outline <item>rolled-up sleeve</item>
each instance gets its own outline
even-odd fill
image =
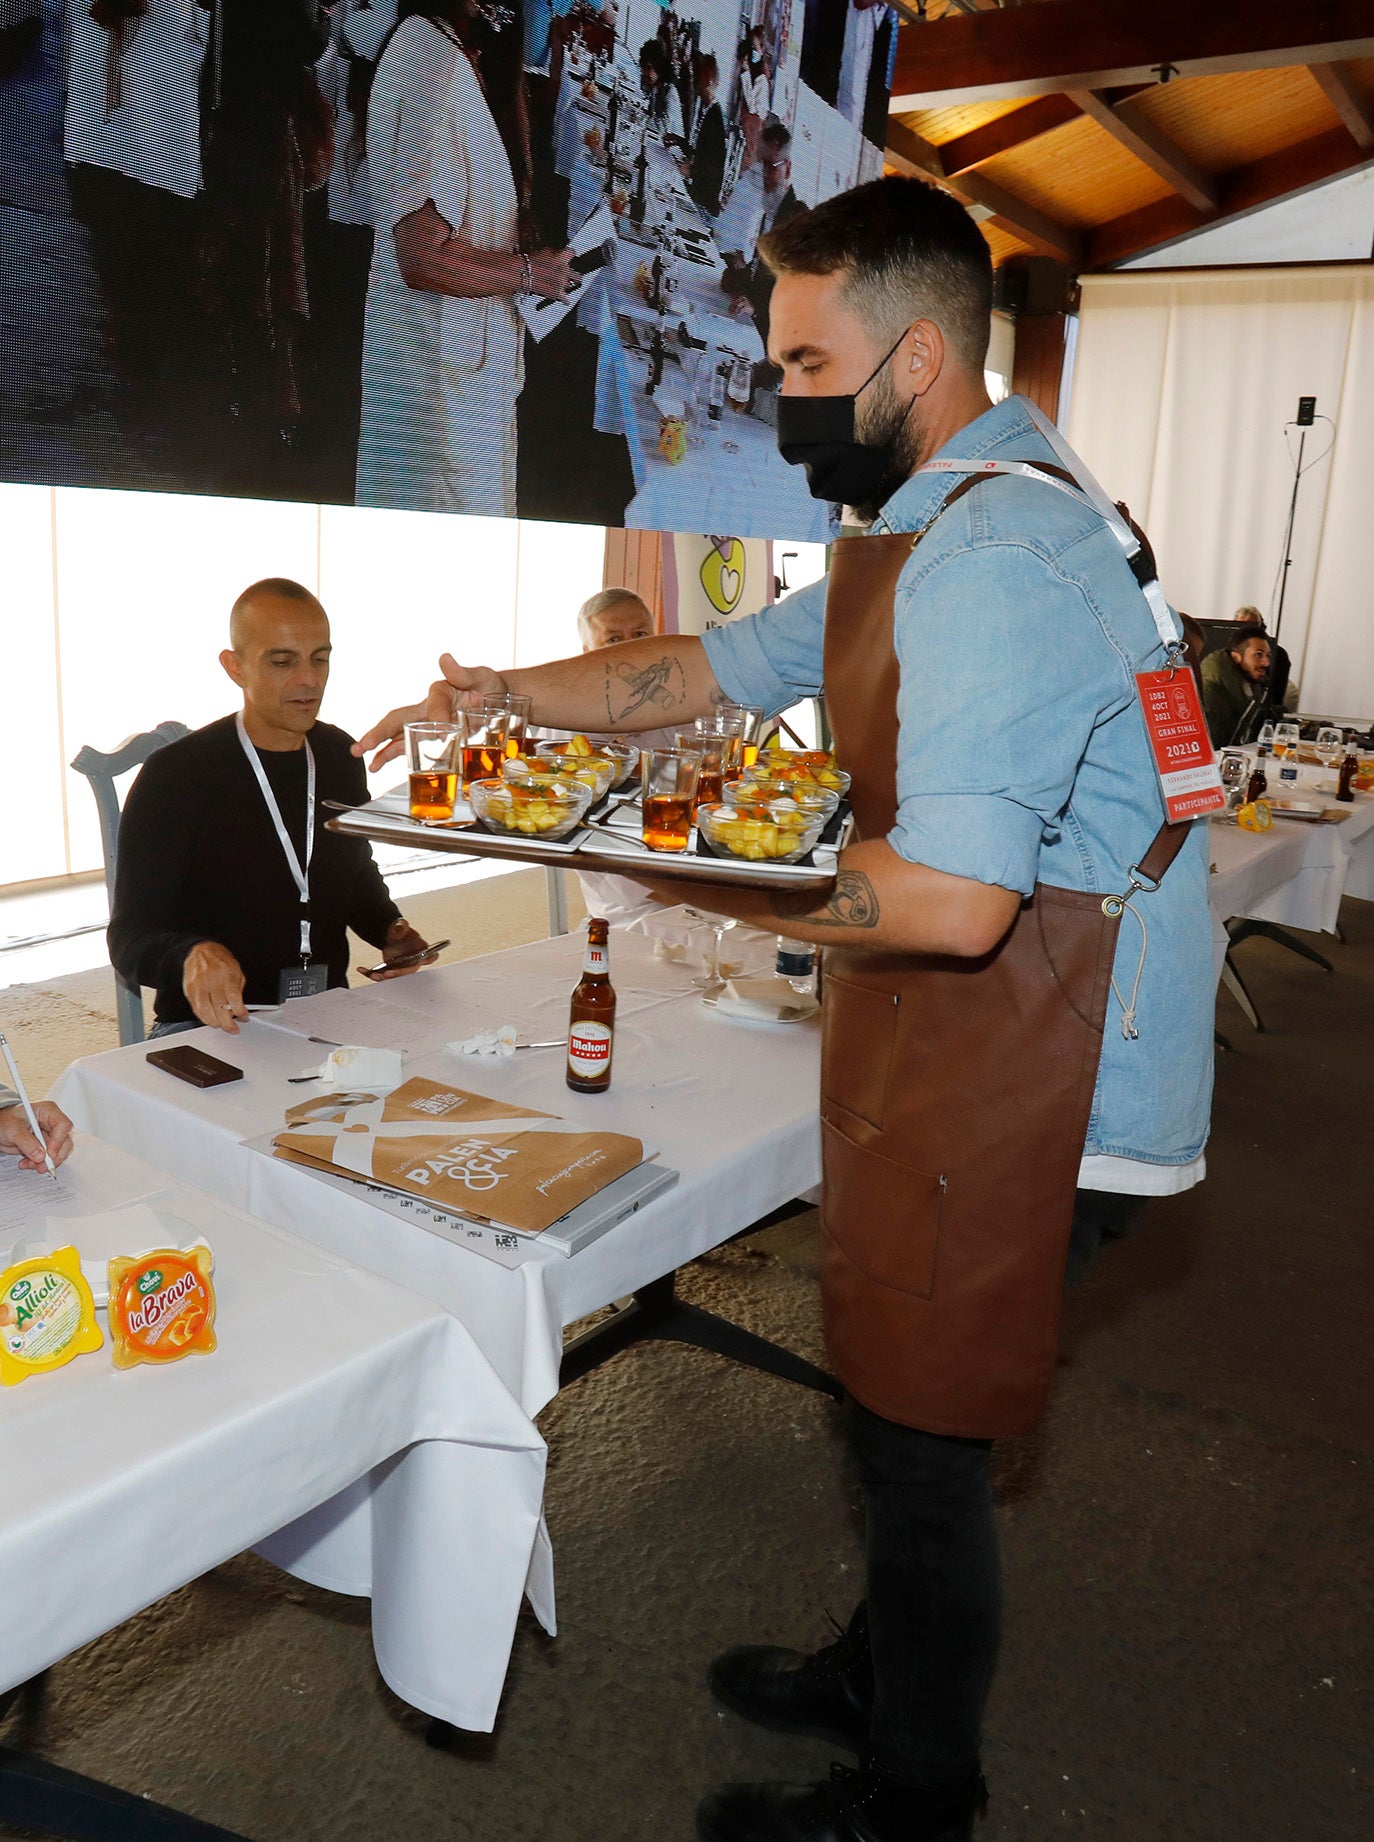
[[[708,631],[703,637],[707,657],[720,688],[738,703],[762,707],[770,716],[806,697],[820,694],[823,678],[824,627],[827,581],[824,577],[755,614]]]
[[[1014,545],[993,545],[957,552],[898,589],[895,639],[901,674],[899,700],[898,815],[888,840],[902,858],[945,872],[1029,895],[1035,887],[1042,837],[1059,822],[1068,802],[1088,735],[1102,715],[1102,686],[1119,679],[1123,703],[1128,693],[1125,668],[1079,588],[1033,551]]]

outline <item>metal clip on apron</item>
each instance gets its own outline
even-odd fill
[[[1096,1079],[1121,913],[1133,889],[1156,887],[1190,828],[1165,824],[1131,874],[1132,889],[1119,897],[1038,884],[997,949],[979,960],[827,950],[822,1081],[824,1160],[822,1295],[831,1366],[855,1398],[884,1417],[938,1434],[990,1438],[1028,1431],[1043,1412],[1055,1366],[1064,1275],[1077,1179]],[[925,531],[844,539],[834,547],[827,605],[825,659],[827,707],[839,761],[852,776],[851,799],[860,837],[884,837],[896,822],[899,670],[893,643],[897,577]],[[1061,483],[1023,464],[947,463],[939,469],[968,475],[940,507],[940,512],[993,471],[1014,471]],[[1160,639],[1179,645],[1158,586]],[[1110,507],[1133,549],[1137,541]]]

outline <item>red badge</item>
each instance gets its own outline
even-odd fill
[[[1137,690],[1169,820],[1173,824],[1224,809],[1226,800],[1195,681],[1190,669],[1182,667],[1136,674]]]

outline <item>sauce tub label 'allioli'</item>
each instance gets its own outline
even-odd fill
[[[214,1327],[216,1305],[212,1277],[213,1258],[208,1244],[199,1241],[186,1249],[159,1248],[134,1257],[117,1257],[109,1260],[109,1320],[115,1367],[128,1368],[140,1363],[164,1364],[198,1351],[206,1354],[217,1348]]]
[[[61,1367],[79,1355],[100,1349],[104,1339],[95,1319],[93,1295],[81,1271],[79,1253],[73,1245],[17,1263],[0,1274],[0,1382],[9,1386],[36,1374]]]

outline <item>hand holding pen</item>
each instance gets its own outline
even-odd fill
[[[6,1038],[0,1032],[0,1049],[20,1104],[0,1109],[0,1148],[20,1153],[19,1168],[34,1171],[45,1168],[56,1182],[56,1167],[66,1159],[72,1148],[72,1123],[53,1102],[32,1103]]]

